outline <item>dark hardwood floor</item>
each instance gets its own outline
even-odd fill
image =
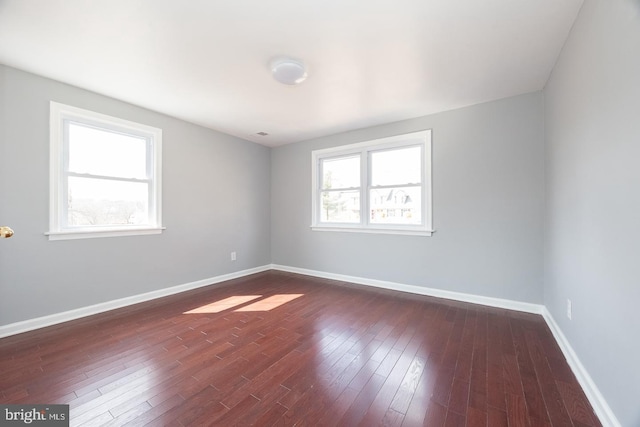
[[[377,425],[430,426],[601,426],[541,316],[358,286],[281,272],[270,271],[185,293],[6,338],[0,340],[0,403],[69,403],[72,426],[117,425],[191,426],[272,425],[373,426]]]

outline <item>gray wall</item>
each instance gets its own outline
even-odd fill
[[[547,204],[545,239],[545,276],[544,297],[546,305],[623,426],[640,426],[640,363],[640,318],[638,311],[640,296],[640,3],[636,0],[586,0],[544,92],[545,98]],[[565,314],[567,298],[573,302],[573,320],[569,321]]]
[[[0,326],[11,323],[264,265],[270,264],[270,156],[268,148],[41,77],[0,65],[0,225],[10,225],[16,232],[15,237],[0,242]],[[167,229],[160,235],[57,241],[49,241],[44,234],[48,230],[49,168],[49,104],[51,100],[158,127],[163,129],[163,222]],[[229,253],[237,250],[238,260],[231,263]]]
[[[640,425],[640,377],[637,303],[640,299],[640,190],[640,54],[640,2],[636,0],[586,0],[544,93],[535,93],[400,122],[270,149],[125,103],[0,65],[0,225],[12,225],[17,235],[0,243],[0,325],[16,322],[271,263],[534,303],[545,303],[623,426]],[[163,198],[165,232],[161,235],[49,242],[44,235],[48,225],[48,108],[50,99],[164,129]],[[430,128],[433,132],[434,224],[437,231],[432,238],[310,231],[311,150]],[[573,321],[565,318],[566,298],[573,301]],[[238,262],[228,260],[231,250],[238,251]]]
[[[272,261],[276,264],[447,290],[534,303],[542,303],[544,168],[543,133],[543,95],[539,92],[419,118],[279,147],[272,150]],[[311,231],[311,150],[368,140],[422,129],[433,129],[434,236],[429,237]]]

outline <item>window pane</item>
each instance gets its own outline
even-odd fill
[[[321,194],[321,211],[320,216],[322,222],[351,223],[356,223],[360,222],[360,195],[359,191],[323,191]]]
[[[147,143],[144,138],[121,134],[106,130],[84,126],[73,122],[69,122],[68,130],[69,154],[69,171],[77,173],[86,173],[96,175],[143,179],[147,177],[146,162],[147,155],[146,151]]]
[[[417,184],[421,183],[421,146],[410,147],[390,150],[376,151],[371,153],[371,186],[377,186],[411,184]]]
[[[395,187],[397,188],[376,189],[370,190],[370,222],[377,224],[408,224],[412,225],[421,224],[422,220],[421,204],[421,187]]]
[[[355,188],[360,188],[360,156],[355,157],[346,157],[331,159],[325,159],[321,161],[322,171],[322,189]]]
[[[69,177],[68,182],[68,226],[99,226],[122,225],[142,225],[149,224],[149,219],[147,207],[148,203],[148,183],[128,182],[89,178]]]

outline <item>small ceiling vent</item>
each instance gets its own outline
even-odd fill
[[[257,135],[263,136],[267,136],[270,135],[266,132],[260,131],[262,132],[257,132]]]

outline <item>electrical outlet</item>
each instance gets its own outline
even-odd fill
[[[234,250],[230,255],[231,261],[236,261],[236,253]]]
[[[566,313],[569,320],[572,320],[572,303],[570,299],[567,299],[567,313]]]

